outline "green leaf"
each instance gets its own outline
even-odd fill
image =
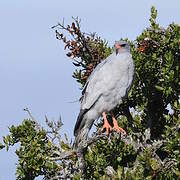
[[[159,167],[158,161],[156,159],[152,159],[151,162],[151,167],[153,170],[157,170]]]
[[[0,150],[4,148],[5,146],[5,144],[4,146],[1,142],[0,145]]]
[[[164,88],[158,85],[155,85],[155,88],[160,91],[163,91],[164,89]]]

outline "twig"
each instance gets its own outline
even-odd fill
[[[58,156],[59,157],[54,157],[50,158],[50,160],[55,161],[69,158],[76,155],[76,152],[72,150],[68,150],[68,151],[61,152]]]
[[[33,116],[32,115],[28,108],[24,108],[24,111],[28,112],[28,113],[30,117],[33,121],[37,122]]]
[[[33,121],[34,121],[38,130],[42,129],[41,128],[39,124],[36,120],[32,115],[29,109],[28,108],[24,108],[24,112],[25,110],[29,115],[32,120]]]

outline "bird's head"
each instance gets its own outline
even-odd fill
[[[130,48],[129,44],[125,41],[115,41],[115,49],[116,55],[119,53],[126,52],[130,52]]]

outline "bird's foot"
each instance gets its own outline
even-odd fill
[[[119,127],[118,123],[112,111],[111,114],[113,122],[113,126],[114,124],[113,129],[114,130],[119,133],[121,132],[122,133],[125,135],[127,134],[125,130],[123,128]]]
[[[103,115],[104,123],[102,129],[101,130],[103,133],[105,128],[106,130],[106,135],[110,135],[109,134],[112,130],[112,128],[108,122],[106,115],[106,113],[104,112],[101,114]]]
[[[112,131],[112,127],[108,124],[110,123],[104,123],[104,124],[101,130],[103,132],[105,129],[106,131],[106,135],[110,135],[108,134]]]
[[[114,130],[119,133],[121,132],[122,133],[125,135],[127,134],[125,130],[123,128],[119,127],[117,122],[118,121],[114,122],[114,125],[113,130]]]

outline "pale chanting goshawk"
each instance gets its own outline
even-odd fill
[[[130,47],[128,43],[124,41],[115,41],[114,52],[99,64],[96,67],[88,78],[83,90],[83,95],[81,99],[80,113],[79,114],[75,125],[74,132],[75,139],[74,143],[75,149],[82,141],[87,139],[89,131],[93,125],[94,121],[102,115],[104,120],[104,124],[102,129],[106,129],[107,134],[114,129],[115,131],[120,132],[127,134],[123,129],[119,127],[117,122],[111,110],[113,110],[118,104],[122,103],[123,99],[126,98],[131,87],[133,81],[134,73],[134,63],[132,57],[130,53]],[[113,128],[112,128],[108,122],[106,115],[107,112],[110,112],[112,116]]]

